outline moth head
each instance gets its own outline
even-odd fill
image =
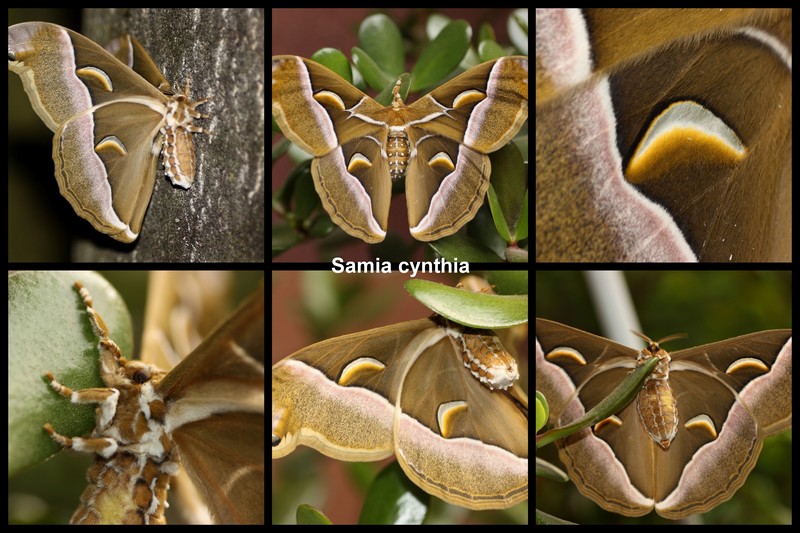
[[[686,337],[687,335],[683,333],[670,335],[657,341],[654,341],[647,336],[635,331],[631,331],[635,334],[647,342],[647,346],[643,350],[643,352],[647,352],[652,356],[658,356],[663,357],[667,352],[660,347],[660,344],[669,341]]]
[[[104,351],[101,357],[101,362],[102,372],[106,386],[139,385],[150,382],[154,384],[158,383],[167,373],[155,366],[139,361],[134,360],[130,361],[123,357],[115,355],[108,351]]]
[[[157,383],[159,381],[166,375],[166,372],[161,370],[154,366],[138,361],[129,361],[121,369],[126,379],[131,382],[137,384],[143,384],[149,382]]]
[[[397,81],[392,91],[393,95],[393,99],[392,106],[394,110],[399,110],[404,107],[404,103],[400,94],[401,84],[402,86],[401,80],[397,80]]]

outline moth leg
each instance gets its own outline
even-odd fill
[[[97,336],[101,338],[101,339],[108,338],[108,329],[104,322],[97,312],[93,309],[93,300],[88,290],[83,286],[81,282],[77,281],[73,285],[78,291],[83,300],[90,318],[90,322]]]
[[[93,300],[88,290],[77,280],[73,286],[78,290],[84,302],[91,326],[93,330],[100,340],[98,348],[100,353],[101,371],[104,381],[109,385],[108,378],[112,378],[116,368],[111,361],[114,360],[118,361],[124,365],[126,361],[122,355],[119,347],[109,336],[108,328],[100,316],[93,307]],[[114,359],[109,360],[109,356]]]
[[[83,286],[81,282],[76,281],[74,286],[78,291],[84,302],[90,321],[93,330],[100,340],[100,346],[101,350],[104,348],[110,351],[118,359],[122,357],[121,352],[119,348],[114,341],[109,338],[108,328],[100,316],[93,307],[93,300],[88,290]]]
[[[59,383],[55,378],[52,373],[47,372],[44,377],[49,380],[51,387],[60,395],[71,400],[71,402],[76,404],[95,403],[100,404],[100,418],[97,425],[100,430],[105,429],[111,421],[116,411],[119,395],[119,390],[112,388],[93,388],[78,390],[76,391],[66,386]]]
[[[44,377],[49,380],[51,387],[62,396],[71,399],[72,403],[80,404],[83,403],[106,403],[111,399],[119,396],[119,391],[112,388],[92,388],[75,391],[68,387],[59,383],[55,378],[52,373],[47,372]]]
[[[108,438],[79,438],[81,437],[70,438],[57,433],[49,423],[45,423],[43,427],[49,434],[53,440],[62,446],[80,452],[95,453],[105,458],[112,456],[117,451],[118,445],[114,439]]]

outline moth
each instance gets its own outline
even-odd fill
[[[516,361],[491,331],[467,328],[436,316],[329,339],[302,349],[272,366],[272,459],[290,454],[298,445],[307,445],[330,457],[347,461],[376,461],[395,454],[400,465],[411,480],[423,490],[450,503],[473,509],[503,509],[528,499],[528,397],[515,383],[519,374]]]
[[[405,104],[400,95],[400,81],[394,88],[391,106],[383,106],[322,65],[297,56],[272,56],[272,113],[287,138],[314,156],[311,167],[315,187],[324,208],[336,224],[347,233],[368,243],[380,242],[385,238],[393,182],[404,177],[411,236],[422,241],[432,241],[455,233],[475,216],[488,189],[491,166],[488,155],[508,143],[519,131],[527,119],[528,95],[528,65],[526,56],[505,57],[473,67],[410,105]]]
[[[537,261],[563,261],[790,261],[792,252],[791,195],[792,173],[792,9],[676,9],[585,9],[541,9],[536,12],[537,104],[536,123],[536,207]]]
[[[264,523],[264,469],[263,464],[264,366],[253,357],[263,358],[264,295],[262,289],[246,302],[175,368],[166,372],[150,364],[124,358],[93,305],[91,294],[78,282],[74,285],[83,300],[91,327],[99,340],[100,371],[105,387],[73,391],[48,372],[45,377],[56,392],[74,403],[97,403],[96,426],[90,438],[59,435],[49,422],[43,426],[54,441],[67,448],[97,454],[87,476],[90,482],[70,522],[78,524],[163,524],[167,493],[171,480],[182,464],[204,498],[215,519],[222,523]]]
[[[614,415],[558,442],[560,456],[579,491],[607,510],[628,516],[640,516],[655,510],[660,516],[675,519],[706,511],[731,498],[744,483],[757,460],[764,438],[791,427],[792,357],[792,330],[774,330],[759,332],[672,353],[667,352],[658,343],[646,338],[647,347],[639,351],[553,321],[536,319],[537,389],[544,393],[551,408],[551,421],[559,426],[575,421],[602,400],[637,366],[652,356],[660,359],[653,374],[647,378],[636,399]]]
[[[172,369],[191,353],[231,312],[230,304],[234,290],[235,279],[248,275],[243,273],[235,274],[230,271],[152,271],[148,275],[145,318],[140,347],[140,360],[163,369]],[[209,524],[213,522],[210,512],[184,469],[171,479],[170,504],[179,509],[181,516],[188,524]],[[263,350],[247,350],[255,359],[263,355]]]
[[[190,100],[188,80],[182,94],[175,92],[138,41],[128,35],[111,42],[109,52],[80,34],[57,25],[41,22],[28,22],[8,27],[8,68],[19,74],[34,111],[54,134],[53,155],[60,192],[70,203],[78,215],[90,222],[96,230],[122,242],[133,242],[138,237],[154,186],[159,152],[166,175],[174,185],[188,189],[195,179],[195,156],[192,134],[204,131],[193,123],[195,119],[207,118],[196,109],[207,99]]]

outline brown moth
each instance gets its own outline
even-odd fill
[[[528,59],[523,56],[502,57],[473,67],[407,106],[400,96],[400,81],[395,84],[391,106],[383,106],[321,64],[296,56],[283,55],[272,57],[272,113],[281,130],[289,139],[314,157],[311,168],[314,184],[323,206],[333,221],[345,232],[368,243],[382,242],[386,235],[393,182],[405,177],[409,227],[414,239],[432,241],[455,233],[475,216],[488,189],[491,165],[488,155],[504,146],[520,131],[528,116]]]
[[[528,443],[527,396],[515,382],[519,376],[516,361],[491,331],[468,328],[436,316],[329,339],[297,351],[272,366],[272,459],[278,459],[294,451],[298,445],[307,445],[330,457],[347,461],[376,461],[395,454],[402,469],[414,483],[427,492],[453,504],[477,510],[508,508],[528,498]]]
[[[122,242],[133,242],[138,236],[154,187],[159,152],[167,176],[174,185],[188,189],[195,179],[195,158],[192,134],[204,131],[193,120],[206,117],[197,110],[207,99],[190,100],[188,80],[183,93],[174,91],[139,42],[128,34],[114,41],[107,50],[82,35],[60,26],[43,22],[28,22],[8,27],[8,69],[19,74],[34,111],[54,134],[52,155],[56,168],[55,176],[61,193],[70,203],[77,214],[91,223],[96,230]]]
[[[579,491],[607,510],[628,516],[640,516],[653,511],[671,520],[706,511],[731,498],[744,483],[758,458],[764,438],[792,427],[792,331],[784,329],[759,332],[670,353],[645,336],[648,345],[641,352],[583,331],[544,319],[536,319],[536,388],[544,394],[551,408],[550,419],[558,427],[574,422],[608,396],[625,378],[630,371],[652,356],[660,361],[639,392],[636,400],[594,426],[557,441],[560,456]]]
[[[263,366],[249,354],[263,355],[264,298],[262,289],[243,305],[169,374],[150,364],[125,360],[93,305],[90,293],[77,281],[75,285],[84,301],[92,328],[99,339],[101,377],[107,387],[74,391],[61,383],[49,372],[45,376],[54,390],[74,403],[97,403],[97,426],[89,438],[62,436],[48,423],[43,427],[57,443],[72,449],[96,454],[96,459],[88,473],[89,485],[81,497],[80,505],[70,523],[162,524],[170,480],[182,463],[206,501],[216,521],[223,523],[264,523],[263,441]]]

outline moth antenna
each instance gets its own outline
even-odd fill
[[[684,338],[688,338],[688,335],[685,333],[680,333],[672,334],[662,338],[658,341],[654,341],[647,336],[641,333],[634,330],[631,330],[632,333],[646,341],[649,344],[654,344],[659,345],[662,343],[667,342],[673,340]]]

